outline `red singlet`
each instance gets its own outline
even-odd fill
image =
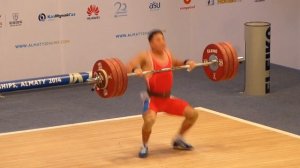
[[[151,96],[149,102],[149,104],[143,104],[145,105],[144,110],[150,109],[156,112],[164,112],[175,115],[180,115],[180,116],[184,115],[184,110],[189,104],[185,101],[181,99],[172,96],[167,98],[157,97]],[[173,73],[172,71],[168,71],[166,72],[158,73],[154,74],[146,79],[148,90],[155,93],[170,93],[172,89],[173,83]],[[168,63],[165,65],[161,65],[156,61],[151,52],[149,52],[149,56],[151,61],[152,61],[152,68],[155,70],[159,70],[163,68],[171,68],[172,66],[172,60],[169,52],[165,50],[164,55],[168,57]]]

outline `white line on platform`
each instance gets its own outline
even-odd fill
[[[79,123],[62,125],[49,127],[33,129],[27,130],[10,132],[4,133],[0,133],[0,136],[13,135],[15,134],[28,133],[41,131],[48,130],[63,128],[75,126],[87,125],[100,123],[114,121],[123,120],[141,117],[141,115],[132,115],[134,116],[129,116],[116,118],[108,119],[93,121]],[[209,113],[233,120],[251,125],[258,127],[275,132],[282,134],[299,139],[300,139],[300,136],[295,134],[278,129],[267,126],[253,122],[239,118],[225,114],[219,112],[204,108],[200,107],[198,107],[194,109],[196,109]]]
[[[222,113],[208,109],[200,107],[197,107],[196,109],[206,112],[221,116],[225,118],[231,119],[239,122],[245,123],[249,125],[251,125],[268,130],[282,134],[299,139],[300,139],[300,136],[289,132],[278,129],[261,124],[260,124],[243,119],[232,116]]]
[[[27,133],[40,131],[56,129],[69,127],[76,126],[87,125],[101,123],[105,122],[114,121],[122,120],[134,118],[141,117],[141,115],[134,115],[130,116],[115,118],[107,119],[92,121],[84,122],[71,124],[61,125],[48,127],[42,128],[33,129],[18,131],[4,133],[0,133],[0,136],[10,135],[23,133]]]

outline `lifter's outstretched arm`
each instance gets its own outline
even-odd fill
[[[173,66],[175,67],[179,66],[188,65],[190,66],[190,70],[193,70],[194,69],[196,64],[195,63],[193,60],[183,60],[185,61],[177,59],[172,53],[172,52],[169,51],[172,59]]]
[[[138,74],[140,76],[142,76],[142,69],[146,63],[146,54],[144,53],[140,53],[131,60],[129,62],[127,68],[128,73],[130,73],[134,72]]]

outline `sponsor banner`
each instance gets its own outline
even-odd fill
[[[20,14],[18,13],[12,13],[12,16],[9,22],[10,27],[22,26],[21,25],[23,24],[23,20],[21,19],[20,18]]]
[[[197,8],[196,7],[194,3],[193,5],[193,0],[182,0],[183,2],[183,6],[180,7],[180,10],[189,10]]]
[[[219,4],[223,4],[234,3],[243,1],[241,0],[208,0],[208,6],[212,6],[216,4],[216,3]]]
[[[38,16],[38,20],[42,22],[47,21],[53,21],[57,19],[60,19],[68,17],[72,17],[76,16],[76,13],[72,13],[56,14],[50,14],[40,13]]]
[[[66,71],[85,71],[89,69],[94,60],[111,55],[118,55],[120,59],[125,60],[137,50],[148,49],[148,44],[145,40],[148,35],[149,31],[155,28],[166,29],[170,27],[174,28],[174,32],[182,29],[174,25],[171,26],[167,20],[163,23],[156,17],[151,17],[154,15],[162,15],[161,7],[168,7],[173,16],[180,17],[178,12],[179,4],[185,5],[184,0],[179,0],[180,3],[171,3],[160,0],[131,1],[127,0],[101,1],[75,1],[71,3],[64,1],[60,1],[54,2],[50,0],[45,0],[45,2],[35,2],[28,0],[28,4],[34,3],[35,5],[28,6],[21,4],[16,0],[12,0],[5,6],[0,6],[0,22],[3,22],[4,29],[0,29],[0,33],[2,37],[0,41],[2,48],[0,52],[3,57],[7,61],[0,63],[0,70],[10,69],[15,63],[29,66],[21,71],[17,71],[10,74],[0,73],[2,81],[7,80],[27,78],[34,76],[50,76],[53,74],[62,74]],[[132,50],[125,49],[132,45],[124,40],[133,40],[137,43],[137,48]],[[113,51],[116,45],[122,46],[125,50]],[[34,64],[33,59],[40,63],[47,62],[49,64]],[[169,45],[177,44],[171,41]],[[197,1],[193,0],[190,5]],[[84,61],[80,60],[83,58],[87,59]],[[21,63],[19,58],[23,58]],[[17,28],[10,28],[13,27],[20,26]],[[85,47],[82,47],[83,43]]]
[[[265,39],[266,41],[265,45],[266,43],[266,55],[265,53],[266,63],[265,68],[266,74],[268,74],[265,78],[265,91],[266,93],[270,93],[270,74],[271,58],[271,27],[269,27],[266,32],[265,37],[266,35]]]
[[[86,19],[89,20],[95,20],[100,19],[100,8],[96,5],[93,4],[88,7],[86,12],[88,16],[87,17]]]
[[[70,40],[55,40],[57,41],[52,41],[38,42],[28,43],[20,44],[16,44],[15,47],[17,49],[31,48],[38,47],[42,47],[54,45],[61,45],[70,43]]]
[[[114,3],[115,12],[114,17],[117,17],[115,18],[120,17],[126,16],[128,15],[127,4],[128,3],[121,2],[119,1]]]
[[[149,10],[152,11],[159,11],[161,7],[161,2],[157,0],[153,1],[150,1],[149,6]]]
[[[139,31],[141,32],[137,32],[123,33],[117,34],[116,33],[115,38],[119,39],[126,38],[132,38],[140,36],[148,36],[150,32],[148,31]],[[167,30],[162,30],[163,33],[167,32],[165,31]]]
[[[4,17],[1,13],[0,16],[0,28],[4,27],[3,26],[3,19]]]
[[[212,6],[215,5],[215,0],[208,0],[208,6]]]
[[[82,72],[78,73],[73,73],[55,76],[44,77],[38,78],[27,79],[12,81],[0,82],[0,93],[2,93],[20,91],[35,89],[52,87],[68,85],[80,83],[86,83],[88,79],[92,77],[92,76],[91,72]]]
[[[218,4],[222,4],[231,3],[241,2],[243,0],[218,0]]]

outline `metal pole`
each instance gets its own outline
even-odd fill
[[[246,22],[245,25],[245,49],[246,53],[245,55],[246,59],[245,82],[245,93],[249,95],[264,95],[270,92],[270,40],[271,24],[267,22]]]

